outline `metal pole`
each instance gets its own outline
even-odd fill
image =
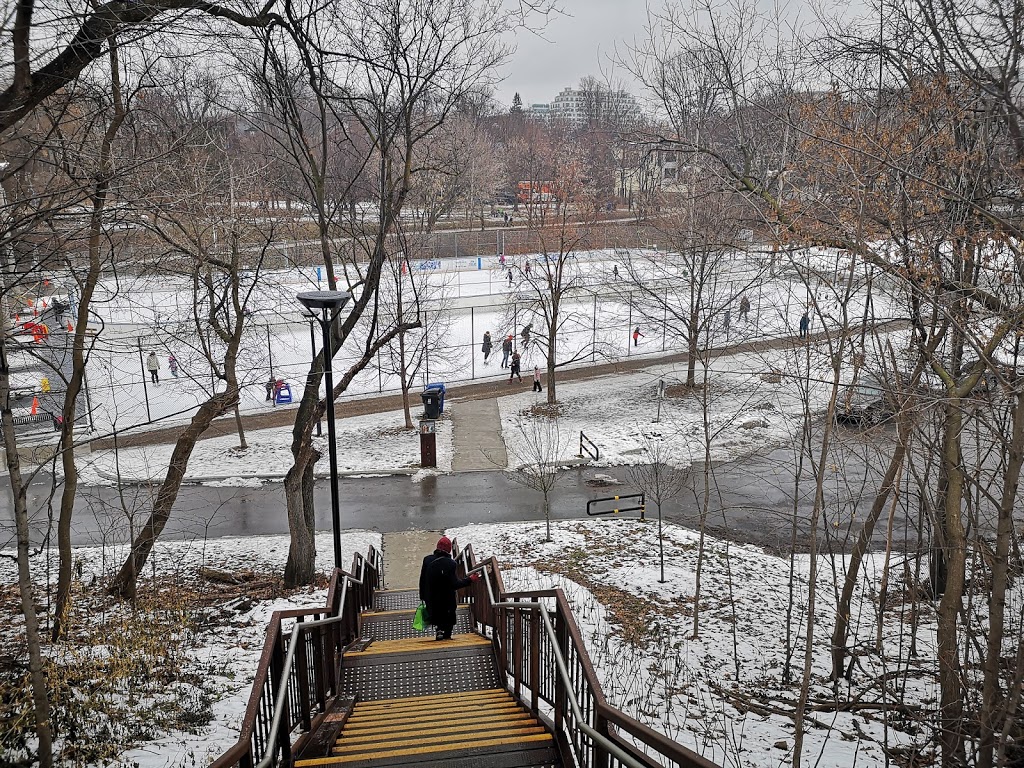
[[[628,310],[629,318],[627,330],[627,356],[631,355],[630,335],[633,327],[632,312],[632,293],[629,291],[628,298]]]
[[[335,568],[342,568],[342,560],[340,536],[340,512],[337,483],[337,449],[335,429],[335,418],[332,363],[331,330],[334,318],[333,313],[328,320],[328,311],[325,307],[321,322],[323,334],[324,371],[325,373],[330,472],[330,484],[332,511],[332,521]]]
[[[315,316],[311,315],[309,316],[310,326],[311,352],[311,358],[315,358],[316,354],[315,345],[315,337],[314,324]],[[322,427],[321,420],[318,418],[316,425],[316,433],[318,437],[322,437]],[[326,354],[326,348],[325,350],[325,356]]]
[[[272,353],[271,341],[270,326],[268,321],[266,328],[267,336],[268,358],[269,367],[270,371],[270,378],[273,378],[273,373],[274,369]]]
[[[475,379],[475,342],[476,338],[475,329],[475,314],[473,306],[470,307],[471,313],[471,340],[469,348],[471,359],[471,379]]]
[[[144,393],[147,415],[147,421],[151,422],[152,420],[148,395],[148,388],[146,378],[148,374],[143,357],[141,341],[141,336],[137,336],[137,340],[140,363],[143,374],[143,383]]]
[[[83,370],[83,382],[85,394],[89,427],[90,431],[94,431],[94,425],[89,386],[86,371]]]
[[[593,297],[593,315],[592,338],[592,362],[596,362],[596,342],[597,320],[597,294],[595,289]]]

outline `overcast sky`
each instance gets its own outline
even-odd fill
[[[607,72],[616,47],[625,55],[624,46],[644,36],[644,28],[647,22],[647,0],[560,0],[560,5],[566,14],[553,16],[542,37],[525,32],[519,33],[515,40],[517,51],[505,71],[506,79],[496,88],[498,101],[508,107],[515,92],[520,92],[524,105],[551,101],[558,92],[566,87],[576,87],[583,76],[592,75],[603,80],[602,69]],[[617,72],[616,77],[626,81],[626,72]],[[637,90],[630,82],[626,84],[629,90]]]

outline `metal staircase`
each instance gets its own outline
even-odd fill
[[[561,589],[506,593],[497,560],[476,561],[471,546],[461,550],[454,546],[461,575],[475,571],[483,576],[464,591],[453,640],[440,642],[411,628],[418,600],[415,591],[379,591],[383,562],[372,547],[367,557],[356,555],[350,572],[335,569],[325,607],[275,612],[272,618],[237,744],[214,762],[211,768],[268,768],[272,766],[374,768],[417,766],[456,768],[511,768],[573,766],[580,768],[718,768],[712,762],[657,732],[606,702],[575,619]]]
[[[379,768],[408,765],[477,768],[520,768],[562,765],[550,730],[501,686],[498,664],[491,641],[472,631],[468,607],[458,610],[456,630],[451,641],[435,641],[432,633],[416,632],[411,625],[418,597],[413,591],[376,592],[373,609],[362,613],[362,638],[351,645],[344,654],[341,673],[341,695],[348,706],[324,727],[338,732],[312,739],[313,743],[329,745],[324,755],[310,756],[308,751],[295,761],[296,768],[311,768],[315,766],[347,766],[351,768]]]

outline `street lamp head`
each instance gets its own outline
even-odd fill
[[[328,291],[315,291],[301,292],[297,294],[297,300],[313,314],[320,310],[341,310],[352,298],[351,293],[343,291]]]

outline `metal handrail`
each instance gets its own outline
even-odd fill
[[[368,567],[379,577],[382,573],[382,554],[372,546],[368,557],[358,552],[354,553],[352,570],[357,576],[339,568],[333,572],[326,606],[321,610],[278,611],[271,623],[264,652],[265,659],[271,642],[271,631],[275,633],[274,646],[278,648],[283,637],[281,619],[294,618],[296,622],[291,629],[288,647],[277,674],[272,674],[268,667],[261,678],[258,671],[238,742],[214,763],[226,766],[247,765],[260,768],[266,768],[280,763],[278,755],[283,751],[280,742],[282,724],[289,713],[290,678],[295,670],[298,644],[306,632],[322,626],[343,624],[352,620],[352,612],[346,610],[350,588],[366,585]],[[255,757],[251,743],[246,754],[242,745],[253,738],[253,726],[245,726],[251,711],[261,706],[254,703],[258,687],[277,684],[277,692],[273,697],[274,712],[266,736],[260,739],[266,751],[258,763],[249,762]],[[306,621],[304,617],[310,613],[326,615],[326,618]],[[364,598],[356,591],[357,611],[364,605]],[[333,638],[331,643],[341,642],[344,638]]]
[[[536,609],[543,620],[546,632],[551,643],[551,649],[559,675],[562,679],[566,696],[575,718],[577,727],[602,747],[614,755],[623,763],[631,768],[648,768],[645,764],[639,761],[606,736],[595,729],[588,724],[576,697],[572,679],[558,643],[557,637],[547,607],[538,601],[524,602],[510,602],[493,603],[495,608],[514,609],[518,610],[529,609]]]
[[[291,673],[300,632],[311,628],[339,623],[346,618],[342,612],[330,618],[304,622],[298,620],[292,628],[288,650],[278,678],[282,681],[275,703],[275,711],[267,737],[267,744],[276,745],[286,698],[288,694],[287,681]],[[349,584],[362,585],[365,568],[365,559],[358,552],[360,577],[356,578],[346,573],[343,575],[342,590],[338,605],[344,607]],[[275,764],[278,751],[275,745],[254,768],[266,768]]]
[[[288,650],[285,658],[280,677],[282,681],[275,703],[275,709],[267,739],[268,744],[274,745],[263,759],[256,764],[255,768],[266,768],[277,763],[277,756],[279,751],[276,746],[283,712],[285,708],[285,700],[288,695],[288,686],[286,681],[291,673],[300,633],[303,629],[340,623],[345,617],[340,614],[328,619],[324,619],[307,622],[296,622],[292,629]],[[342,588],[342,600],[344,600],[348,576]]]

